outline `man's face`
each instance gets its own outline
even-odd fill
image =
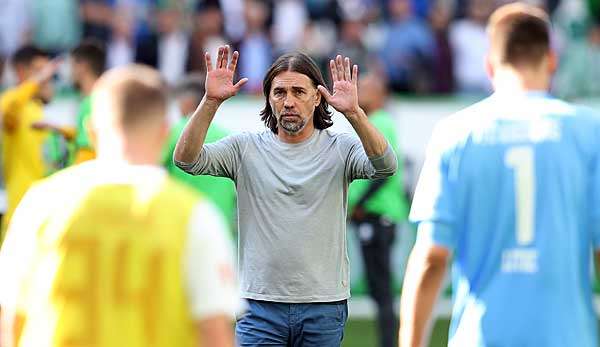
[[[278,128],[292,135],[296,135],[300,133],[304,130],[311,131],[315,128],[312,119],[315,108],[319,105],[321,96],[309,77],[303,74],[296,72],[286,71],[279,74],[273,79],[269,96],[269,103],[277,120]]]

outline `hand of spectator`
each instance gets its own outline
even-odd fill
[[[343,59],[341,55],[338,55],[335,60],[330,60],[330,70],[333,83],[333,94],[330,94],[328,90],[323,86],[318,86],[318,89],[329,104],[339,112],[343,113],[346,117],[350,117],[358,113],[360,109],[358,102],[357,86],[358,76],[358,66],[354,65],[351,71],[351,65],[349,57]]]
[[[216,65],[213,69],[210,54],[205,52],[206,69],[207,71],[205,87],[207,99],[220,103],[237,94],[241,88],[248,80],[247,78],[243,78],[234,85],[233,80],[239,55],[238,51],[234,51],[232,55],[231,62],[228,63],[229,53],[229,45],[219,47]]]
[[[55,58],[48,62],[37,74],[32,77],[37,83],[42,84],[47,82],[55,75],[63,61],[63,58]]]

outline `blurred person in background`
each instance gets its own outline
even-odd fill
[[[77,45],[82,36],[82,26],[79,15],[79,0],[53,0],[51,1],[29,1],[29,8],[31,15],[31,24],[32,44],[48,52],[52,57],[68,51]]]
[[[39,130],[50,130],[50,136],[47,142],[49,148],[46,152],[52,167],[49,173],[54,172],[74,163],[80,163],[95,158],[95,152],[90,133],[91,129],[89,124],[91,113],[91,94],[94,84],[104,71],[106,62],[106,53],[101,42],[95,39],[86,39],[70,52],[71,60],[71,76],[74,87],[83,97],[79,105],[79,109],[75,121],[75,127],[55,124],[44,120],[35,122],[34,127]]]
[[[205,78],[205,74],[192,74],[180,81],[173,91],[172,95],[181,113],[185,117],[171,127],[164,153],[162,163],[172,177],[204,195],[213,202],[221,211],[225,217],[231,230],[234,231],[236,211],[235,198],[235,187],[232,181],[225,178],[201,175],[197,176],[191,175],[183,171],[176,166],[173,161],[173,156],[176,145],[179,138],[188,121],[188,117],[192,115],[200,103],[205,92],[204,88]],[[215,142],[229,135],[229,131],[213,122],[208,129],[205,141],[207,143]]]
[[[426,338],[424,334],[449,263],[452,262],[453,306],[448,345],[460,347],[500,346],[594,347],[598,345],[597,318],[593,303],[591,259],[600,260],[600,114],[590,109],[571,105],[549,95],[548,90],[557,65],[557,57],[551,46],[549,17],[542,9],[521,3],[502,6],[492,14],[488,26],[490,49],[486,66],[496,92],[482,101],[439,122],[433,131],[409,218],[418,225],[418,236],[407,265],[401,303],[400,343],[402,347],[420,347]]]
[[[425,92],[429,89],[428,85],[432,78],[431,73],[433,60],[435,56],[435,42],[431,31],[427,23],[415,15],[410,0],[390,0],[388,7],[391,16],[389,28],[380,54],[394,92]]]
[[[368,50],[363,40],[365,28],[363,13],[354,14],[350,13],[342,19],[339,30],[340,34],[336,43],[335,52],[342,52],[346,55],[359,66],[368,67],[373,59],[372,55]]]
[[[231,245],[222,216],[212,204],[175,182],[157,165],[168,132],[166,87],[158,72],[147,67],[135,65],[112,70],[103,75],[94,88],[92,124],[97,142],[98,159],[74,166],[36,184],[25,196],[11,222],[6,240],[0,252],[0,264],[3,346],[49,346],[81,345],[104,347],[121,346],[200,346],[233,347],[232,320],[239,305],[233,272]]]
[[[36,47],[27,45],[22,47],[14,53],[11,62],[15,70],[18,82],[17,86],[7,90],[0,96],[0,113],[2,117],[2,166],[7,192],[7,209],[1,231],[5,230],[13,212],[23,195],[34,182],[44,177],[48,172],[48,161],[44,154],[44,144],[48,137],[48,131],[35,129],[34,124],[43,119],[43,106],[50,101],[53,96],[53,90],[51,79],[56,72],[59,65],[57,61],[50,61],[48,54]]]
[[[108,45],[112,35],[112,28],[114,19],[117,14],[113,9],[114,0],[80,0],[79,12],[82,22],[83,38],[93,38],[99,40]]]
[[[156,32],[148,35],[137,41],[136,50],[136,62],[152,66],[158,69],[169,85],[173,85],[185,75],[190,40],[188,35],[185,18],[185,8],[176,4],[163,4],[158,7],[155,14],[156,24]]]
[[[436,52],[433,64],[434,69],[431,92],[438,94],[448,94],[454,91],[453,53],[451,47],[449,37],[449,28],[452,18],[452,8],[450,4],[451,0],[437,0],[432,6],[430,11],[429,20],[434,36],[436,47]]]
[[[396,347],[398,323],[394,309],[394,297],[391,266],[391,252],[398,224],[406,219],[408,208],[408,204],[404,195],[402,168],[398,145],[397,132],[394,120],[385,108],[389,95],[385,79],[380,73],[370,72],[363,75],[359,81],[359,102],[371,122],[386,139],[397,155],[399,166],[394,176],[376,180],[356,180],[350,185],[348,195],[348,207],[350,219],[354,226],[361,246],[362,256],[370,295],[377,305],[377,317],[379,341],[379,347]]]
[[[487,37],[485,29],[487,20],[493,8],[494,0],[470,0],[467,4],[467,10],[466,17],[453,22],[450,26],[449,33],[450,47],[453,55],[452,60],[454,65],[453,69],[456,85],[456,91],[468,94],[472,94],[487,95],[492,91],[492,87],[485,69],[485,59],[486,53],[489,47],[489,38]]]
[[[273,58],[272,46],[269,35],[267,24],[270,9],[268,5],[262,1],[252,0],[247,0],[245,4],[246,34],[239,44],[240,60],[240,75],[248,77],[248,82],[244,86],[244,90],[249,93],[259,95],[262,91],[262,79],[272,62]]]
[[[2,15],[2,20],[0,20],[0,90],[2,90],[4,79],[3,72],[9,60],[17,49],[21,47],[29,41],[30,35],[30,22],[31,20],[28,5],[28,1],[24,0],[4,0],[0,2],[0,12]]]
[[[90,39],[82,42],[74,49],[71,52],[72,64],[72,77],[75,88],[80,92],[83,97],[80,103],[76,121],[76,133],[74,141],[74,163],[77,164],[95,158],[95,152],[91,137],[91,126],[90,122],[92,110],[91,93],[96,82],[100,78],[106,67],[106,51],[103,45],[100,41]]]
[[[561,57],[560,66],[554,84],[553,91],[560,97],[571,99],[579,97],[585,98],[600,96],[600,20],[590,25],[585,39],[581,40],[574,40],[569,43]]]
[[[273,15],[273,23],[271,29],[271,35],[276,56],[284,52],[293,51],[299,49],[303,40],[306,26],[309,25],[309,21],[307,8],[302,0],[282,0],[274,2]]]
[[[175,149],[174,160],[179,167],[193,175],[205,174],[231,178],[236,184],[238,202],[239,264],[243,298],[248,299],[249,311],[237,320],[236,333],[240,346],[282,345],[326,347],[340,346],[347,317],[347,300],[350,294],[346,241],[347,187],[353,180],[363,178],[377,179],[393,175],[397,165],[395,154],[385,138],[371,125],[359,104],[357,95],[358,67],[340,55],[330,62],[333,85],[333,95],[324,87],[325,82],[315,62],[304,53],[289,53],[278,58],[269,69],[263,81],[265,102],[261,117],[268,129],[258,133],[243,133],[229,136],[215,143],[204,144],[207,130],[221,104],[239,92],[246,79],[233,84],[238,56],[236,51],[229,62],[229,46],[219,48],[216,67],[212,66],[210,54],[205,55],[207,69],[206,92],[198,108],[190,118]],[[346,117],[358,135],[331,132],[327,129],[332,125],[329,104]]]
[[[206,72],[206,67],[202,58],[205,52],[215,55],[219,47],[229,43],[229,39],[226,35],[224,29],[224,20],[219,3],[214,1],[200,1],[197,6],[193,19],[193,26],[189,49],[189,55],[187,61],[187,72]]]
[[[120,12],[115,13],[110,22],[111,28],[111,33],[108,39],[106,47],[107,61],[107,68],[111,68],[123,66],[133,63],[136,58],[136,53],[137,43],[133,29],[133,19],[131,15]]]

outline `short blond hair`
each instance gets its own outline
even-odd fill
[[[490,51],[492,59],[500,63],[515,66],[537,66],[550,51],[550,21],[548,15],[543,10],[538,7],[523,3],[517,2],[502,6],[495,11],[491,16],[489,20],[487,30],[490,43]]]
[[[157,70],[147,66],[134,64],[109,70],[101,76],[95,85],[92,94],[92,114],[95,123],[108,124],[104,122],[109,121],[109,126],[126,132],[143,126],[165,121],[167,110],[167,86]]]

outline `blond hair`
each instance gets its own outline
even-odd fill
[[[126,132],[146,126],[165,123],[167,108],[167,89],[164,81],[156,70],[147,66],[139,65],[131,65],[112,69],[102,75],[95,85],[92,94],[92,116],[96,124],[104,124],[113,129]]]

